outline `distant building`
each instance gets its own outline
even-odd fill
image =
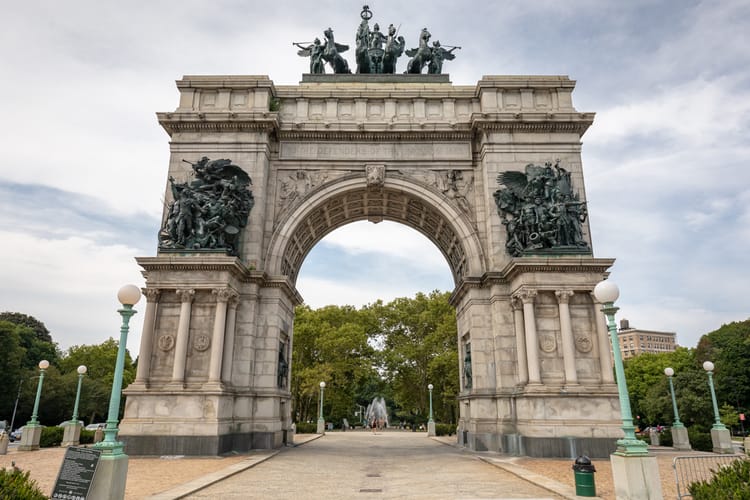
[[[677,345],[675,341],[676,337],[676,332],[664,332],[644,330],[631,327],[627,319],[620,320],[620,328],[618,332],[618,338],[623,359],[630,358],[646,352],[651,353],[671,352],[675,351]]]

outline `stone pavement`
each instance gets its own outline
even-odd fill
[[[575,498],[571,489],[547,480],[542,487],[481,459],[474,454],[465,452],[419,433],[392,431],[380,432],[374,435],[368,431],[329,433],[318,439],[313,438],[303,445],[269,453],[264,458],[258,455],[215,474],[175,488],[152,498],[162,500],[178,498],[205,499],[248,499],[259,498],[290,499],[343,498],[382,499],[509,499],[513,498],[546,499]]]

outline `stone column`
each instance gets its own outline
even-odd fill
[[[229,299],[228,308],[226,330],[226,336],[225,340],[222,367],[222,371],[221,380],[227,382],[231,382],[233,355],[234,349],[236,322],[236,315],[238,304],[239,304],[238,295],[235,295]]]
[[[534,303],[537,292],[536,290],[524,290],[520,292],[520,297],[523,303],[524,326],[525,336],[529,383],[532,384],[541,384],[540,367],[537,343],[538,345],[534,308]]]
[[[142,290],[147,299],[147,304],[145,312],[139,353],[135,383],[142,385],[146,384],[150,375],[150,366],[153,347],[153,340],[155,324],[156,310],[158,305],[158,301],[161,291],[153,288],[147,288]]]
[[[212,294],[216,296],[216,308],[213,329],[208,381],[210,383],[220,383],[221,375],[221,367],[224,350],[225,329],[226,325],[228,300],[237,293],[227,287],[222,289],[213,289]]]
[[[605,317],[601,310],[603,305],[599,303],[593,293],[591,294],[594,310],[594,317],[596,325],[601,373],[601,382],[609,384],[615,383],[614,378],[612,357],[610,349],[610,342]]]
[[[569,303],[570,298],[575,293],[571,290],[560,290],[555,292],[558,302],[561,331],[563,356],[565,377],[566,384],[570,385],[574,384],[578,384],[575,357],[575,343],[572,330]]]
[[[172,378],[172,384],[184,385],[186,361],[189,337],[189,330],[191,314],[191,305],[195,295],[195,289],[183,289],[175,291],[181,297],[181,305],[175,349]]]
[[[513,310],[515,331],[516,335],[516,348],[518,372],[518,384],[525,385],[528,381],[528,374],[527,357],[524,324],[523,306],[519,297],[513,297],[511,300],[511,306]]]

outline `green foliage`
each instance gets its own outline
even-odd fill
[[[384,304],[380,301],[357,310],[350,306],[329,306],[315,310],[305,306],[297,307],[294,334],[291,390],[293,403],[293,416],[297,422],[317,421],[319,409],[320,382],[325,380],[324,413],[326,420],[339,424],[344,417],[352,424],[360,421],[359,413],[377,397],[383,397],[391,413],[390,422],[426,423],[429,405],[427,385],[433,383],[433,405],[435,418],[445,422],[457,422],[458,362],[455,310],[448,304],[448,293],[433,292],[429,295],[419,294],[413,299],[403,298]]]
[[[296,429],[295,433],[300,434],[312,434],[317,432],[317,423],[298,422],[294,425],[296,425]]]
[[[0,315],[0,321],[5,321],[30,328],[33,332],[35,337],[40,340],[50,343],[52,343],[52,338],[50,333],[44,324],[44,323],[33,317],[22,313],[14,312],[2,312]]]
[[[673,445],[673,439],[672,434],[670,430],[666,430],[666,431],[660,433],[660,445],[663,446],[668,447],[672,447]]]
[[[95,431],[91,430],[81,429],[79,443],[82,444],[92,444],[94,443]]]
[[[745,500],[750,499],[750,461],[742,459],[733,461],[730,465],[722,467],[717,471],[712,479],[708,481],[700,481],[692,484],[687,488],[695,500]]]
[[[43,427],[40,440],[40,448],[55,447],[60,446],[63,439],[64,433],[64,428],[56,426]]]
[[[713,446],[711,438],[710,432],[705,432],[698,429],[694,427],[688,427],[688,436],[692,449],[700,451],[711,452],[713,451]]]
[[[42,492],[34,480],[30,479],[30,475],[29,471],[22,471],[15,466],[11,468],[4,468],[0,469],[0,500],[46,500],[46,496]]]
[[[747,361],[750,357],[750,319],[739,322],[734,322],[723,325],[718,329],[703,336],[699,342],[696,351],[696,356],[700,363],[710,359],[715,365],[714,379],[719,407],[726,403],[734,407],[741,413],[747,413],[750,405],[750,365]]]
[[[436,423],[435,428],[436,436],[450,436],[456,434],[456,426],[451,424]]]

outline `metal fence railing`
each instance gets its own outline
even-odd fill
[[[689,485],[695,482],[703,480],[710,480],[718,469],[729,464],[738,459],[743,459],[748,458],[744,455],[740,454],[709,454],[705,455],[681,456],[673,458],[673,468],[675,472],[675,477],[677,485],[677,493],[678,499],[692,497],[688,490]]]

